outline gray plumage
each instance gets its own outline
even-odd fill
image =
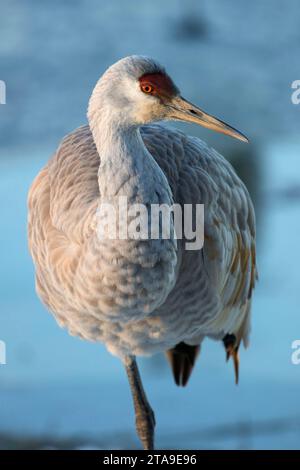
[[[181,98],[179,91],[161,66],[151,59],[133,55],[116,63],[101,77],[92,94],[88,114],[89,124],[79,128],[64,138],[55,154],[34,180],[29,193],[29,246],[35,264],[37,293],[62,327],[66,327],[71,334],[88,340],[103,342],[110,352],[122,358],[126,366],[137,408],[144,405],[144,416],[152,416],[146,400],[139,401],[142,388],[135,364],[129,358],[168,350],[176,381],[186,383],[202,341],[207,336],[218,340],[229,338],[225,345],[228,355],[235,355],[242,339],[247,345],[249,332],[251,297],[256,277],[255,246],[255,217],[252,203],[247,190],[231,166],[222,156],[198,139],[153,123],[156,119],[178,119],[192,121],[246,141],[242,134]],[[141,203],[148,207],[152,204],[205,204],[204,245],[203,250],[187,251],[184,240],[176,240],[172,230],[170,239],[144,240],[121,240],[99,239],[97,230],[103,221],[98,215],[99,205],[107,202],[116,207],[120,196],[126,196],[130,204]],[[153,447],[153,418],[137,428],[146,449]]]
[[[183,250],[182,243],[178,243],[177,261],[179,265],[176,282],[164,303],[155,310],[146,314],[142,313],[133,321],[126,317],[126,321],[122,322],[122,307],[127,308],[128,303],[137,311],[144,303],[143,297],[148,297],[137,275],[142,271],[139,262],[114,248],[113,252],[97,253],[97,238],[92,228],[99,199],[98,172],[100,161],[89,127],[83,126],[65,138],[56,154],[35,180],[29,196],[29,230],[30,244],[36,268],[37,290],[44,302],[55,315],[60,325],[67,327],[70,333],[91,340],[104,342],[113,354],[147,354],[166,350],[182,341],[191,344],[199,344],[204,336],[209,336],[220,339],[227,333],[233,333],[247,342],[249,327],[249,315],[251,291],[255,280],[255,228],[253,208],[247,190],[227,161],[214,150],[208,148],[200,139],[157,125],[149,125],[141,128],[141,134],[148,149],[167,177],[175,202],[182,204],[204,203],[205,207],[205,240],[203,250],[196,252]],[[150,278],[150,283],[156,283],[155,268],[160,272],[160,259],[156,265],[147,268],[143,275]],[[101,307],[102,301],[108,309],[110,304],[114,313],[105,313]],[[111,266],[113,260],[118,266],[118,274]],[[132,242],[132,250],[137,249],[138,243]],[[159,283],[154,289],[159,296]]]

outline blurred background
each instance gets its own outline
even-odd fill
[[[132,54],[144,54],[152,56],[164,64],[186,98],[239,129],[251,139],[249,146],[192,125],[180,125],[184,131],[202,138],[231,160],[250,189],[256,206],[258,231],[258,256],[260,280],[254,295],[251,348],[241,351],[241,374],[239,387],[235,386],[232,364],[226,364],[223,345],[206,340],[188,388],[182,389],[175,386],[168,366],[163,356],[140,360],[144,384],[157,417],[157,448],[255,449],[300,449],[300,365],[292,365],[292,342],[300,337],[299,285],[300,179],[300,105],[291,104],[292,82],[300,78],[299,62],[300,40],[300,4],[298,0],[253,0],[249,2],[245,0],[153,0],[149,2],[134,0],[75,0],[71,2],[23,0],[1,0],[0,31],[0,79],[7,83],[7,105],[0,105],[0,206],[1,214],[0,247],[0,340],[5,341],[7,350],[7,365],[0,365],[0,448],[132,448],[139,446],[135,433],[131,396],[121,362],[108,353],[103,345],[91,344],[72,337],[58,327],[35,294],[33,269],[26,242],[26,196],[32,180],[51,155],[62,137],[86,121],[87,102],[95,82],[107,67],[121,57]]]

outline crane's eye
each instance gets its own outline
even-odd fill
[[[153,92],[154,90],[153,86],[149,84],[145,84],[147,83],[141,85],[142,92],[143,91],[145,93],[149,94]]]

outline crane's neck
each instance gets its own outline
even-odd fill
[[[178,261],[174,226],[171,214],[168,219],[170,223],[170,237],[162,237],[160,217],[157,224],[159,229],[158,236],[152,238],[152,220],[151,211],[154,204],[172,206],[173,201],[170,186],[163,172],[143,143],[138,126],[128,123],[125,113],[121,115],[111,106],[93,106],[93,95],[88,114],[90,126],[100,159],[98,178],[100,196],[97,214],[97,246],[100,253],[108,253],[105,257],[108,261],[105,267],[105,276],[113,286],[125,285],[126,289],[122,292],[131,292],[135,294],[126,295],[124,305],[118,300],[114,318],[120,313],[120,318],[142,318],[162,305],[175,284],[179,265]],[[146,234],[146,238],[139,238],[139,229],[133,234],[130,227],[141,227],[138,212],[128,213],[138,206],[146,211],[146,219],[143,218],[141,233]],[[126,211],[118,204],[126,198],[127,206]],[[115,214],[114,223],[111,229],[110,214]],[[108,205],[109,209],[108,215],[100,209]],[[127,277],[131,269],[139,275]],[[110,297],[107,302],[111,303]]]
[[[161,169],[147,149],[142,139],[138,126],[127,123],[126,120],[122,121],[119,115],[112,110],[104,108],[93,114],[89,115],[90,126],[93,136],[100,158],[100,163],[98,175],[99,188],[101,199],[108,200],[122,196],[126,196],[130,202],[149,203],[160,202],[171,203],[171,193],[168,182]],[[164,193],[163,201],[157,201],[157,192]]]

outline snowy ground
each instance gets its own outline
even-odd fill
[[[0,21],[4,40],[0,41],[1,77],[8,85],[7,105],[0,107],[0,203],[1,219],[0,242],[0,338],[7,344],[7,365],[0,365],[0,448],[73,447],[119,448],[136,446],[131,399],[124,371],[119,361],[108,354],[103,346],[82,342],[59,329],[53,319],[41,305],[34,292],[33,270],[26,243],[26,194],[31,181],[62,135],[83,122],[88,94],[102,68],[120,56],[138,51],[155,56],[168,65],[186,96],[234,124],[252,137],[253,164],[247,160],[245,179],[250,180],[255,166],[259,177],[254,181],[255,197],[257,202],[260,281],[256,290],[253,308],[253,332],[250,350],[241,352],[241,380],[238,388],[234,384],[232,364],[225,364],[224,352],[220,344],[209,342],[205,344],[189,386],[185,389],[176,388],[165,360],[160,356],[141,361],[144,383],[157,416],[157,447],[162,448],[300,448],[300,367],[291,364],[291,341],[300,338],[299,295],[300,168],[299,109],[290,103],[290,82],[297,78],[296,52],[299,36],[295,1],[281,13],[279,0],[269,9],[269,2],[239,2],[214,0],[203,4],[208,29],[203,38],[178,37],[183,34],[181,2],[159,2],[141,8],[141,2],[126,2],[127,10],[122,10],[124,2],[115,2],[118,6],[115,11],[111,2],[102,2],[103,10],[96,9],[97,2],[89,2],[95,9],[95,15],[88,14],[86,2],[76,2],[76,8],[53,1],[45,4],[44,9],[33,7],[33,1],[26,2],[4,1]],[[196,133],[230,155],[226,138],[185,126],[185,131]],[[241,144],[233,143],[229,149],[242,149]],[[111,32],[123,31],[122,40]],[[247,27],[244,20],[246,7]]]

